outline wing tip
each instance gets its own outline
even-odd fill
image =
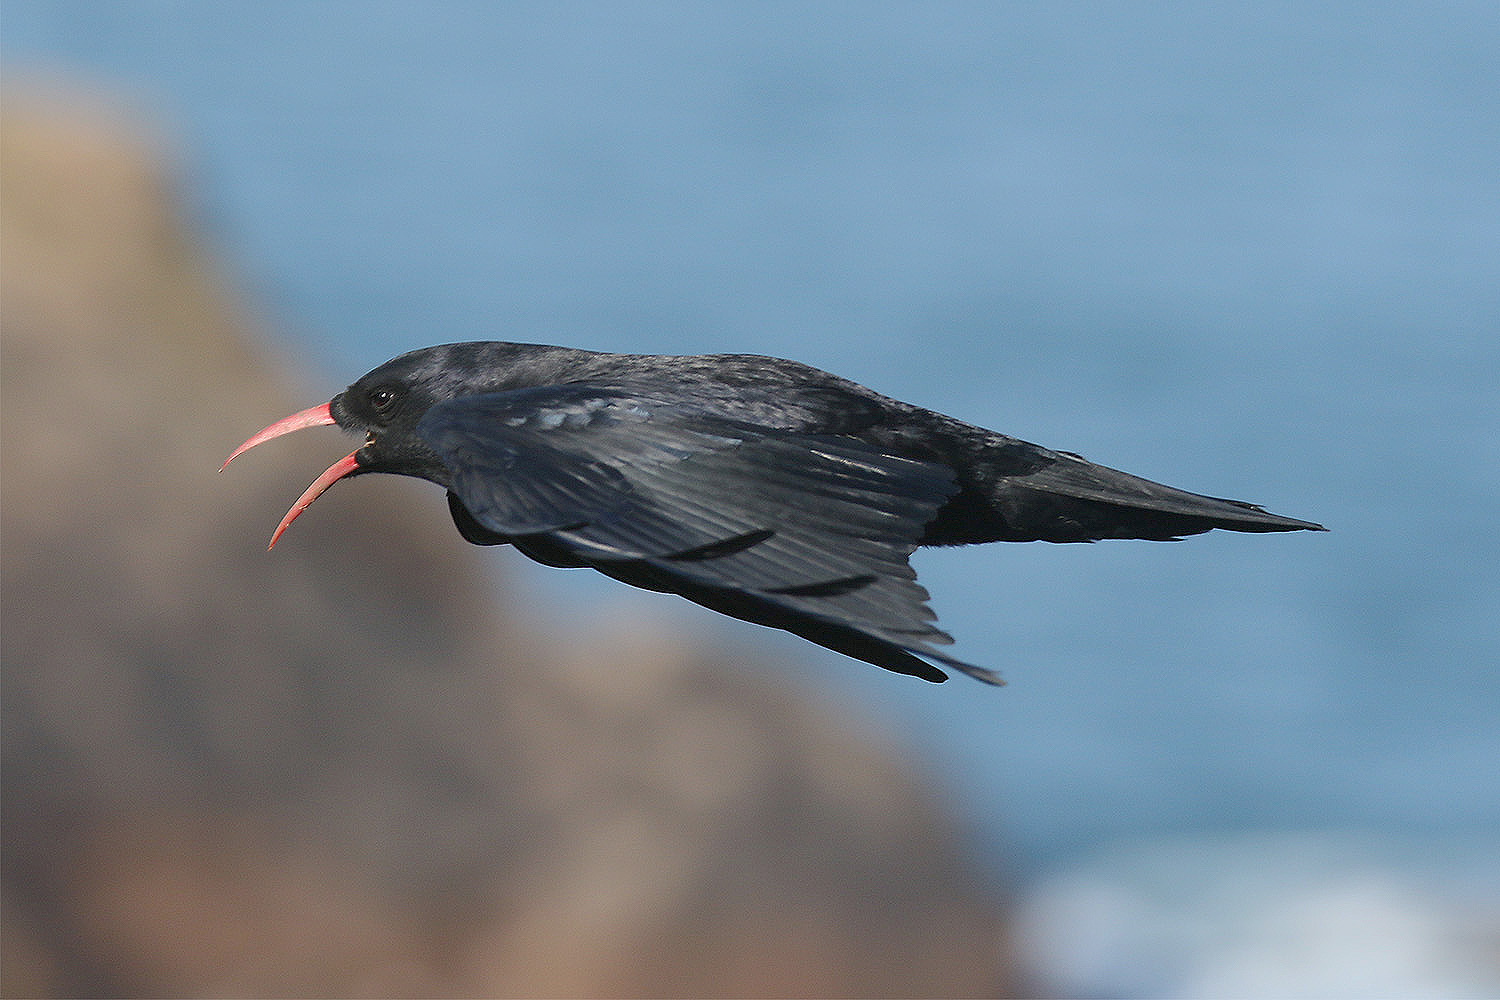
[[[954,661],[947,665],[980,682],[995,687],[1003,687],[1007,685],[1006,681],[997,671],[958,661]]]
[[[956,671],[988,685],[1002,688],[1008,684],[999,672],[962,661],[928,649],[912,649],[911,651],[923,657],[937,662],[943,667]],[[933,670],[945,680],[949,678],[937,669]]]

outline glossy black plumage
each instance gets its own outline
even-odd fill
[[[727,615],[785,630],[880,667],[937,681],[947,678],[937,664],[998,684],[993,672],[953,659],[939,648],[953,641],[937,627],[907,558],[916,547],[1007,540],[1089,541],[1106,538],[1174,538],[1219,528],[1241,531],[1320,530],[1317,524],[1274,515],[1252,505],[1178,490],[954,420],[793,361],[742,355],[675,357],[606,354],[538,345],[467,343],[428,348],[401,356],[367,374],[329,403],[271,426],[240,449],[298,427],[330,422],[368,435],[366,444],[324,475],[284,519],[282,528],[328,484],[347,475],[377,471],[418,476],[446,487],[455,522],[465,539],[480,544],[508,543],[549,566],[589,566],[634,586],[678,594]]]

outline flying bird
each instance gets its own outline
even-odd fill
[[[511,544],[533,560],[555,567],[590,567],[632,586],[675,594],[725,615],[780,629],[881,668],[940,683],[947,667],[991,684],[1003,683],[995,672],[953,658],[908,558],[916,548],[1004,541],[1081,542],[1115,538],[1174,539],[1218,528],[1246,532],[1325,530],[1319,524],[1269,513],[1257,505],[1186,492],[956,420],[797,362],[753,355],[650,356],[502,342],[474,342],[429,347],[404,354],[374,369],[331,400],[275,422],[236,448],[224,465],[252,447],[295,430],[328,424],[365,435],[362,445],[328,468],[296,501],[275,529],[270,544],[333,482],[369,472],[415,476],[443,486],[458,533],[475,545]]]

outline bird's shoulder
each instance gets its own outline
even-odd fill
[[[773,429],[802,433],[857,435],[872,427],[898,420],[904,405],[884,397],[861,385],[802,363],[774,357],[746,354],[718,354],[678,356],[625,355],[595,355],[581,381],[636,392],[679,405],[684,410]]]

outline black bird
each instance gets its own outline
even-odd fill
[[[476,545],[509,543],[537,562],[560,567],[590,567],[633,586],[676,594],[725,615],[787,631],[870,664],[936,682],[948,679],[931,661],[998,685],[999,676],[939,651],[953,640],[939,628],[907,559],[915,548],[1001,541],[1083,542],[1109,538],[1173,539],[1218,528],[1249,532],[1325,530],[1318,524],[1273,514],[1249,503],[1192,494],[958,421],[797,362],[751,355],[645,356],[501,342],[440,345],[407,353],[373,370],[330,401],[270,424],[229,456],[300,428],[331,424],[366,435],[363,445],[324,471],[285,514],[270,543],[334,481],[377,471],[419,477],[444,487],[459,534]]]

